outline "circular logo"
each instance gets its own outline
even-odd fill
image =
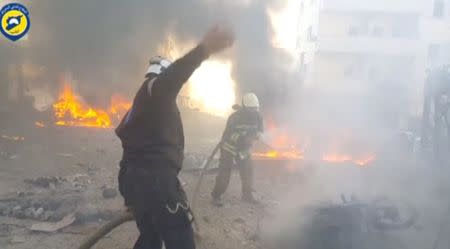
[[[5,37],[13,41],[16,41],[25,36],[28,31],[30,27],[30,23],[29,14],[28,10],[23,5],[16,3],[12,3],[4,6],[0,11],[0,22],[1,20],[0,30]]]

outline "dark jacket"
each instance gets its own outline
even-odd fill
[[[169,167],[179,172],[182,165],[184,149],[184,136],[182,123],[176,101],[177,96],[181,88],[193,73],[207,57],[204,49],[200,46],[198,46],[183,57],[177,60],[159,75],[151,75],[146,79],[134,98],[133,105],[129,112],[125,115],[120,124],[116,129],[116,133],[121,140],[124,152],[122,161],[139,161],[138,165],[145,165],[145,167]],[[151,84],[151,95],[149,94],[148,89],[149,84]]]
[[[250,149],[253,142],[258,138],[259,134],[263,132],[263,123],[261,115],[256,111],[251,111],[244,108],[241,108],[232,114],[231,114],[227,121],[226,127],[222,137],[223,144],[222,148],[228,150],[233,153],[233,152],[229,150],[234,150],[234,152],[239,152],[246,151]]]

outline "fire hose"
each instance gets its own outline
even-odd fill
[[[198,195],[200,191],[200,189],[204,176],[206,173],[209,167],[209,166],[214,158],[214,157],[221,146],[222,142],[221,140],[215,147],[205,163],[200,173],[200,175],[194,190],[192,198],[192,204],[191,206],[193,210],[196,210],[196,207]]]
[[[79,249],[89,249],[91,248],[97,243],[106,235],[112,231],[112,230],[121,225],[129,221],[133,221],[135,219],[134,215],[131,211],[127,210],[118,215],[113,219],[107,223],[102,226],[96,231],[91,235],[86,238],[78,248]],[[200,232],[198,224],[194,218],[193,220],[194,226],[196,229],[194,236],[198,242],[201,238]],[[193,212],[192,215],[194,216]]]
[[[95,232],[91,235],[86,238],[78,248],[79,249],[89,249],[93,247],[99,240],[112,231],[112,230],[126,222],[131,221],[135,219],[133,212],[129,210],[123,212],[117,216],[112,220],[102,226]],[[197,240],[200,240],[201,238],[200,228],[195,215],[195,209],[197,201],[198,194],[203,178],[213,159],[220,147],[221,143],[220,141],[214,149],[210,156],[209,156],[202,169],[197,183],[194,190],[192,201],[191,210],[191,214],[193,217],[193,222],[195,229],[195,236]]]
[[[82,244],[77,248],[80,249],[89,249],[93,246],[102,238],[107,234],[113,230],[113,229],[126,222],[134,220],[134,214],[130,211],[127,210],[119,215],[115,218],[106,224],[101,227],[94,233],[84,240]]]

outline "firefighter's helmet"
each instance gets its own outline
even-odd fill
[[[155,56],[150,59],[149,64],[148,71],[147,69],[146,75],[152,74],[156,74],[157,75],[164,71],[166,69],[171,65],[171,61],[166,58],[159,56]]]
[[[253,93],[247,93],[243,96],[242,101],[242,106],[248,108],[259,108],[259,101],[257,96]]]

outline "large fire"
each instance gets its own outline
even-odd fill
[[[293,135],[291,135],[285,130],[278,128],[273,121],[269,119],[267,125],[266,133],[269,133],[268,140],[269,145],[267,145],[265,150],[256,151],[252,153],[253,157],[258,160],[301,160],[303,159],[314,160],[314,158],[309,158],[305,153],[312,145],[309,139],[304,139],[303,143],[296,142]],[[324,155],[318,160],[335,164],[346,163],[350,163],[361,166],[365,166],[375,161],[376,157],[374,153],[362,153],[358,154],[352,153],[341,153],[342,149],[336,141],[334,141],[333,146],[334,149],[330,149],[331,152],[322,154]]]
[[[296,160],[300,160],[304,158],[303,150],[289,134],[282,130],[278,129],[270,119],[266,129],[269,134],[273,135],[268,137],[270,138],[267,142],[270,144],[266,144],[267,150],[263,152],[253,152],[252,154],[255,158],[262,159],[270,159],[277,160],[281,159]]]
[[[285,1],[282,1],[280,5],[268,7],[266,11],[270,21],[272,30],[272,44],[274,47],[283,49],[294,57],[297,53],[297,42],[299,35],[299,29],[298,22],[299,24],[300,6],[299,1],[293,0],[289,0]]]
[[[255,152],[251,154],[257,159],[287,160],[298,160],[305,159],[304,149],[300,149],[295,147],[289,146],[280,146],[279,142],[284,141],[288,141],[285,136],[281,136],[276,139],[278,142],[273,145],[269,150],[262,152]],[[321,159],[322,161],[336,164],[345,163],[352,163],[361,166],[365,166],[375,161],[376,158],[374,154],[370,153],[361,156],[353,155],[345,153],[332,152],[323,155]],[[287,145],[288,143],[284,144]]]
[[[188,90],[188,95],[193,101],[198,103],[198,106],[202,111],[220,116],[225,116],[231,111],[231,106],[235,103],[234,82],[231,77],[232,65],[230,61],[210,60],[212,61],[205,61],[197,71],[195,71],[189,81]]]
[[[232,65],[231,61],[225,60],[212,59],[205,62],[202,65],[191,77],[187,86],[182,90],[182,94],[189,97],[194,107],[200,109],[201,111],[220,116],[225,116],[231,111],[231,107],[235,102],[234,82],[231,77]],[[106,108],[94,108],[85,103],[81,97],[76,95],[71,86],[66,83],[57,100],[53,105],[53,108],[56,120],[55,124],[59,126],[74,126],[83,127],[110,128],[114,126],[114,121],[118,121],[130,108],[132,104],[128,99],[116,94],[111,97],[110,107]],[[173,36],[168,36],[168,43],[160,49],[162,54],[174,60],[183,55],[193,45],[188,43],[174,43]],[[45,125],[41,122],[35,122],[36,127],[44,127]]]
[[[120,119],[120,116],[126,112],[131,105],[125,98],[118,96],[113,96],[111,99],[111,107],[105,110],[88,106],[81,98],[75,94],[72,88],[69,84],[65,84],[63,89],[59,96],[58,100],[53,105],[55,116],[57,120],[55,124],[61,126],[95,127],[98,128],[109,128],[113,125],[111,116],[114,115],[114,117]]]
[[[231,76],[232,74],[232,63],[230,60],[213,58],[203,62],[201,66],[197,69],[189,80],[189,84],[186,84],[182,90],[181,94],[189,97],[192,105],[200,110],[200,111],[219,116],[226,117],[231,111],[231,107],[235,102],[235,83]],[[165,44],[159,48],[159,53],[173,60],[176,60],[194,46],[194,42],[182,42],[176,39],[174,35],[169,35]]]

